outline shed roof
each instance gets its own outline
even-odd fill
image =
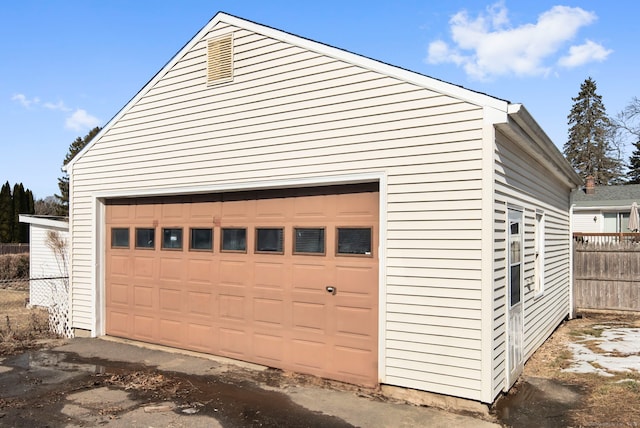
[[[69,230],[69,222],[67,217],[58,216],[54,216],[32,215],[21,214],[19,217],[19,222],[24,223],[31,224],[45,227],[58,228],[56,229]]]

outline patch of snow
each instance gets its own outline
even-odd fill
[[[605,370],[590,364],[594,362],[599,366],[603,366],[598,359],[598,354],[593,353],[590,349],[583,345],[575,343],[571,343],[569,346],[573,353],[574,359],[574,364],[569,368],[562,370],[566,372],[581,373],[595,373],[604,376],[614,376]]]
[[[563,371],[578,373],[594,373],[605,376],[613,376],[612,372],[640,371],[640,328],[612,328],[603,326],[603,331],[601,337],[584,336],[580,343],[572,343],[568,345],[574,356],[574,365]],[[596,346],[604,351],[604,353],[592,352],[583,342],[596,342]],[[611,355],[612,353],[623,354],[620,356]]]
[[[640,354],[640,328],[621,328],[619,329],[612,329],[603,331],[601,338],[605,341],[597,345],[606,352],[616,352],[624,354]]]

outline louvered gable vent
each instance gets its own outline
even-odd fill
[[[229,34],[224,36],[208,40],[207,57],[207,84],[210,85],[230,81],[233,79],[233,35]]]

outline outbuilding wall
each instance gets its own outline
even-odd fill
[[[526,361],[538,347],[542,344],[569,313],[570,267],[569,187],[549,173],[536,158],[520,149],[504,134],[497,131],[494,164],[495,193],[494,202],[495,247],[494,252],[494,291],[495,313],[493,328],[493,396],[505,387],[506,375],[507,297],[506,281],[507,275],[507,209],[511,207],[523,210],[524,226],[524,294],[522,300],[524,307],[523,355]],[[544,216],[544,287],[542,292],[536,290],[535,277],[535,234],[536,212]]]
[[[380,378],[385,383],[472,399],[481,400],[481,267],[483,107],[251,31],[220,22],[157,81],[72,165],[73,326],[97,334],[102,309],[100,264],[104,243],[100,239],[103,226],[101,198],[105,195],[176,194],[257,187],[304,183],[340,181],[368,174],[380,177],[381,210],[380,353]],[[234,32],[235,73],[233,82],[206,87],[206,38]]]
[[[60,255],[55,252],[48,244],[48,235],[52,232],[57,234],[61,240],[68,242],[69,236],[68,230],[59,228],[35,224],[30,224],[30,299],[29,303],[32,305],[48,307],[52,302],[53,289],[62,286],[63,282],[62,277],[67,277],[66,266]]]

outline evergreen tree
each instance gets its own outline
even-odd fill
[[[0,188],[0,243],[11,243],[13,236],[13,230],[14,216],[13,201],[11,193],[11,188],[8,181]]]
[[[83,138],[77,137],[71,144],[63,162],[63,166],[65,166],[90,142],[101,129],[100,127],[95,127]],[[55,195],[60,203],[60,215],[68,215],[69,201],[69,179],[68,175],[63,169],[64,175],[58,179],[58,183],[60,194]]]
[[[33,194],[31,190],[27,188],[26,190],[25,188],[26,209],[26,213],[29,214],[35,214],[35,200]]]
[[[568,117],[569,137],[564,146],[564,153],[576,172],[584,179],[588,176],[593,176],[597,185],[605,185],[615,182],[621,177],[623,164],[619,158],[615,156],[612,138],[613,127],[611,121],[606,114],[605,108],[601,96],[596,93],[596,82],[589,77],[581,84],[578,96],[573,98],[574,103]]]
[[[630,157],[629,169],[628,174],[628,184],[640,184],[640,140],[633,144],[635,148]]]
[[[22,183],[16,183],[13,188],[12,200],[13,202],[13,229],[11,242],[20,243],[29,243],[29,225],[20,223],[19,218],[19,214],[34,214],[34,204],[32,192],[28,189],[25,189]]]
[[[25,192],[22,183],[16,183],[13,188],[12,198],[13,200],[13,226],[11,242],[17,243],[22,242],[23,235],[27,235],[23,231],[24,227],[22,226],[28,227],[28,225],[21,225],[19,221],[19,215],[22,213],[26,213],[25,208],[26,210],[25,203],[26,203],[25,196]]]

